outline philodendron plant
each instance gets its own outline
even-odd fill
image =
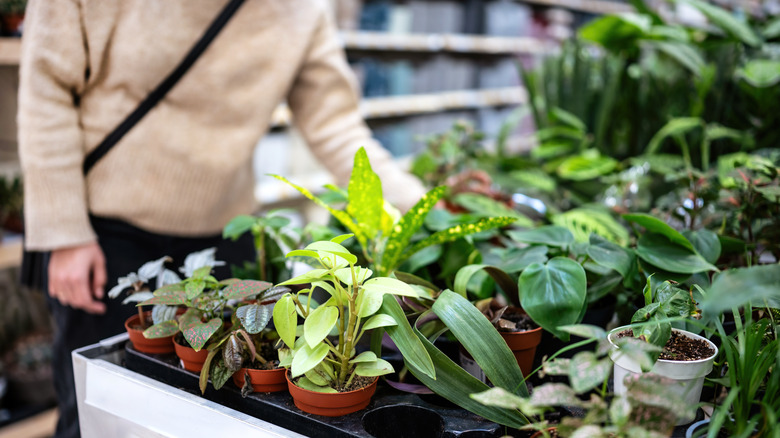
[[[344,235],[329,241],[314,242],[304,249],[288,252],[287,257],[302,256],[311,258],[321,266],[279,285],[310,284],[310,288],[284,295],[273,309],[273,320],[278,334],[291,353],[289,359],[281,364],[290,368],[291,376],[299,387],[319,392],[340,392],[348,389],[358,375],[371,378],[394,372],[392,365],[371,351],[357,353],[358,343],[366,332],[374,328],[397,325],[393,318],[378,312],[383,302],[384,295],[417,297],[416,290],[400,280],[388,277],[372,277],[373,271],[356,265],[357,257],[339,244],[352,235]],[[310,295],[314,289],[321,289],[329,295],[327,302],[317,305]],[[302,331],[298,326],[298,316],[303,317]]]

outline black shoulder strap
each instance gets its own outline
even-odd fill
[[[195,62],[238,9],[243,4],[244,0],[231,0],[212,22],[208,28],[177,67],[146,97],[132,113],[109,134],[105,138],[97,147],[86,156],[83,165],[83,172],[86,176],[100,158],[106,155],[115,144],[163,98]]]

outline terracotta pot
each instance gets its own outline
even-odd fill
[[[173,335],[167,337],[161,338],[148,339],[143,336],[143,330],[133,327],[140,327],[140,317],[136,314],[127,319],[124,325],[126,330],[135,349],[141,352],[153,354],[165,354],[174,352],[174,346],[172,341]],[[148,311],[144,313],[145,318],[150,318],[152,312]]]
[[[290,379],[289,373],[285,373],[289,391],[293,398],[295,406],[303,411],[312,414],[332,417],[341,416],[363,409],[368,405],[376,389],[378,377],[370,385],[360,389],[352,391],[340,393],[322,393],[306,390],[295,385]]]
[[[522,332],[507,332],[499,331],[499,333],[505,341],[514,355],[521,369],[524,376],[528,376],[533,370],[533,363],[537,347],[540,344],[542,336],[542,328],[538,327],[534,329]]]
[[[182,365],[186,370],[198,373],[200,372],[208,355],[208,351],[206,348],[196,351],[191,347],[182,345],[174,340],[172,342],[174,346],[177,356],[181,359]]]
[[[247,368],[242,368],[232,375],[233,381],[238,388],[243,388],[245,381],[245,372],[248,372],[254,392],[263,393],[278,392],[286,390],[288,386],[285,376],[287,370],[284,368],[279,368],[271,370],[262,370]]]

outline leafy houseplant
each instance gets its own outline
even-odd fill
[[[417,297],[417,293],[414,288],[399,280],[387,277],[372,277],[373,271],[356,265],[357,258],[339,243],[351,236],[345,235],[330,241],[313,242],[304,249],[289,252],[287,257],[302,256],[311,258],[321,266],[280,285],[311,284],[311,288],[284,295],[273,309],[273,320],[277,331],[290,353],[289,360],[282,363],[289,368],[290,387],[296,406],[308,412],[332,416],[342,415],[366,407],[373,392],[378,376],[393,372],[393,366],[370,351],[358,353],[358,343],[369,329],[397,324],[391,318],[378,312],[384,295]],[[331,411],[325,406],[315,406],[316,402],[300,400],[297,396],[295,387],[318,393],[334,393],[354,391],[366,387],[367,398]],[[314,289],[321,289],[327,293],[328,300],[317,306],[311,296]],[[298,330],[298,315],[304,319],[302,330]]]

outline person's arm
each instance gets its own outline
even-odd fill
[[[87,54],[79,3],[74,0],[30,0],[27,8],[20,66],[19,107],[18,117],[20,158],[24,175],[25,223],[25,246],[31,250],[52,250],[49,272],[49,292],[63,303],[92,312],[102,313],[104,306],[94,300],[102,297],[102,290],[105,279],[105,262],[89,222],[85,184],[81,166],[84,156],[84,143],[78,108],[79,98],[86,84]]]
[[[355,77],[348,65],[344,52],[338,42],[335,26],[327,12],[323,11],[312,37],[309,52],[288,96],[288,103],[294,116],[294,123],[300,130],[305,140],[318,160],[335,176],[338,184],[343,185],[348,181],[352,167],[354,155],[361,146],[366,149],[373,169],[382,179],[384,197],[405,211],[413,206],[425,192],[422,185],[415,177],[399,168],[388,151],[374,140],[359,111],[359,94]]]

